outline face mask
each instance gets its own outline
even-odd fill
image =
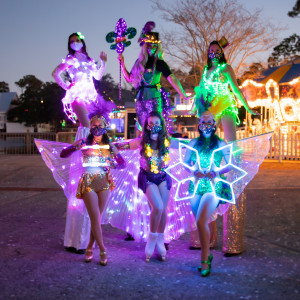
[[[94,127],[90,129],[91,134],[93,134],[95,136],[100,136],[104,134],[105,132],[106,134],[106,128],[102,128],[97,126],[98,127]]]
[[[213,124],[209,123],[202,123],[200,124],[199,125],[199,129],[206,134],[211,134],[215,126],[214,122]]]
[[[80,42],[72,42],[70,45],[71,49],[74,49],[72,50],[77,51],[81,50],[81,49],[83,46],[84,45]]]
[[[212,60],[217,59],[215,60],[220,60],[220,59],[222,55],[222,53],[220,52],[214,53],[216,52],[212,52],[208,54],[208,57]]]
[[[155,46],[151,44],[148,46],[148,54],[151,56],[153,56],[155,53],[157,49],[157,46]]]
[[[160,125],[148,125],[147,129],[152,133],[150,134],[155,134],[159,133],[162,129],[162,126]]]

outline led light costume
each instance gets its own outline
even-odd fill
[[[96,92],[94,84],[93,78],[100,80],[103,75],[105,67],[106,55],[103,51],[100,54],[100,66],[91,58],[90,58],[86,50],[86,46],[83,35],[79,32],[70,35],[68,39],[68,51],[69,53],[59,66],[54,70],[52,74],[57,83],[67,92],[62,100],[64,106],[64,110],[69,119],[74,123],[78,120],[80,124],[76,134],[75,141],[87,138],[90,132],[89,125],[90,124],[88,116],[90,109],[96,102],[99,107],[107,107],[112,110],[115,105],[111,102],[105,101],[103,97]],[[70,204],[67,211],[65,235],[64,242],[64,246],[68,248],[85,249],[87,243],[89,218],[87,213],[82,204],[75,207]],[[77,160],[80,159],[80,154],[77,152],[72,155],[72,165],[75,165]]]
[[[253,166],[250,160],[244,160],[249,152],[255,150],[252,148],[244,148],[245,144],[241,149],[242,141],[238,141],[227,145],[214,134],[215,130],[215,124],[211,112],[205,112],[201,115],[199,126],[200,137],[191,141],[189,145],[182,144],[179,146],[180,158],[179,162],[167,168],[166,172],[178,182],[176,190],[175,199],[180,201],[190,199],[191,203],[191,207],[196,219],[202,248],[202,265],[200,269],[202,276],[207,276],[210,272],[211,262],[213,258],[209,251],[209,230],[208,223],[214,220],[218,214],[224,214],[228,208],[229,204],[237,205],[236,200],[243,189],[253,177],[257,171],[260,164],[268,151],[269,145],[269,139],[272,133],[263,136],[251,138],[255,141],[246,140],[246,143],[252,142],[253,143],[257,142],[257,150],[259,154],[258,162],[254,154],[252,159],[257,164]],[[220,164],[224,156],[225,162]],[[185,147],[186,153],[182,154]],[[250,164],[252,168],[249,169]]]
[[[126,168],[121,170],[111,169],[111,173],[115,179],[116,188],[111,193],[107,204],[107,208],[102,217],[102,223],[109,223],[113,226],[131,234],[137,242],[143,241],[147,241],[150,228],[150,208],[146,196],[142,190],[138,188],[138,178],[140,171],[140,149],[134,150],[122,151],[122,156],[126,162]],[[76,198],[77,189],[80,178],[85,171],[80,156],[76,162],[72,161],[71,157],[81,152],[77,151],[70,157],[62,159],[59,155],[63,149],[70,146],[69,144],[47,141],[35,140],[37,146],[46,164],[53,174],[55,180],[62,188],[68,200],[69,210],[73,209],[80,215],[83,222],[79,225],[81,234],[81,238],[84,242],[84,249],[88,243],[90,226],[89,223],[89,218],[82,200]],[[256,174],[264,158],[268,153],[270,133],[232,142],[232,159],[235,165],[247,172],[247,175],[240,180],[237,184],[233,184],[233,191],[237,200],[240,201],[239,197],[245,187]],[[196,229],[195,220],[190,205],[190,199],[175,201],[176,193],[178,182],[182,181],[195,172],[187,173],[186,168],[181,164],[179,164],[175,173],[171,173],[177,178],[173,180],[173,187],[170,192],[170,198],[167,209],[167,220],[164,239],[167,242],[177,239],[184,233]],[[171,167],[178,163],[184,161],[186,148],[180,156],[179,148],[175,148],[175,143],[169,150],[170,161],[169,166]],[[218,205],[211,219],[212,220],[216,218],[218,214],[222,214],[229,204]],[[189,181],[185,184],[187,194],[189,191]],[[128,143],[124,142],[123,149],[128,149]],[[227,180],[236,175],[226,174]],[[81,231],[82,226],[85,230]]]
[[[78,200],[76,196],[78,183],[81,176],[85,171],[84,165],[82,165],[82,155],[81,151],[74,151],[70,157],[63,159],[59,157],[60,152],[65,148],[69,146],[68,144],[60,143],[52,143],[48,141],[36,140],[36,144],[46,164],[53,173],[54,178],[62,187],[68,200],[66,221],[64,239],[64,246],[71,250],[74,248],[76,250],[86,249],[89,240],[90,230],[90,221],[87,210],[82,200]],[[109,120],[108,115],[111,111],[109,106],[99,106],[95,105],[90,108],[94,110],[92,111],[89,117],[98,112],[105,116]],[[85,140],[90,132],[88,129],[88,132],[78,131],[76,137],[75,142]]]
[[[225,63],[220,63],[215,70],[211,72],[207,78],[207,71],[209,67],[205,66],[200,86],[195,88],[196,96],[196,103],[197,113],[199,117],[204,111],[210,111],[214,116],[217,121],[226,115],[231,115],[235,119],[237,118],[238,112],[236,105],[236,101],[233,94],[228,87],[229,83],[227,78],[221,72],[226,68],[227,64]]]
[[[222,121],[226,142],[236,140],[236,123],[239,123],[238,117],[238,111],[236,105],[236,99],[239,100],[250,114],[258,114],[250,109],[246,99],[240,90],[233,70],[231,66],[227,64],[223,50],[229,44],[224,36],[220,41],[214,41],[209,45],[207,59],[207,65],[204,69],[199,87],[195,87],[196,97],[194,104],[198,112],[199,117],[203,111],[209,110],[213,115],[218,125]],[[223,251],[227,253],[241,253],[243,250],[243,236],[245,212],[245,203],[246,199],[245,194],[242,194],[238,206],[230,207],[224,218],[223,235]],[[235,211],[233,214],[233,208]]]
[[[76,123],[77,118],[81,116],[76,115],[73,109],[73,103],[76,102],[89,110],[89,105],[94,102],[104,105],[107,102],[97,92],[94,85],[93,78],[100,80],[104,73],[105,67],[106,55],[102,52],[100,55],[100,66],[91,58],[87,54],[83,35],[79,32],[70,35],[68,45],[69,53],[65,59],[63,59],[61,64],[53,71],[53,76],[56,81],[66,92],[65,96],[62,100],[64,106],[64,110],[69,119],[74,123]],[[71,81],[65,80],[61,77],[66,71]],[[72,37],[78,37],[77,42],[72,42]],[[84,123],[80,120],[81,125],[88,127],[88,124],[81,124]]]
[[[161,75],[163,75],[183,98],[187,100],[187,96],[180,83],[171,71],[169,67],[163,59],[163,55],[161,43],[158,32],[152,32],[155,26],[155,23],[150,21],[146,23],[138,41],[142,47],[141,52],[130,73],[127,70],[124,63],[124,58],[121,54],[118,59],[119,59],[124,77],[127,82],[132,84],[137,90],[136,103],[136,109],[138,121],[138,129],[142,130],[143,127],[148,114],[152,111],[157,111],[161,112],[166,122],[167,127],[170,132],[171,128],[171,120],[168,118],[171,112],[171,108],[169,102],[169,95],[167,91],[161,87],[160,83]]]

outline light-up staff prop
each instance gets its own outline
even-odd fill
[[[194,176],[194,172],[198,170],[204,174],[213,171],[217,173],[216,177],[212,180],[209,179],[209,182],[214,195],[218,199],[235,205],[236,201],[233,189],[233,184],[237,183],[241,179],[248,174],[248,173],[234,164],[232,158],[233,153],[232,150],[232,143],[213,150],[210,160],[209,167],[205,169],[201,167],[200,161],[200,157],[197,150],[183,143],[179,143],[179,162],[165,169],[165,172],[169,174],[172,178],[178,182],[176,191],[175,196],[175,200],[179,201],[193,198],[195,195],[199,185],[201,178],[200,180]],[[230,187],[231,195],[231,199],[227,199],[223,198],[216,193],[216,187],[220,181]],[[218,151],[228,152],[229,156],[228,162],[221,167],[217,167],[214,162],[214,157]],[[237,178],[231,181],[231,182],[220,177],[219,173],[228,168],[228,167],[241,173],[241,175],[236,177]],[[179,193],[181,185],[187,181],[191,181],[194,185],[194,192],[188,195],[189,196],[179,197]],[[186,148],[195,153],[196,157],[196,163],[192,166],[184,162],[183,152],[183,148]],[[178,166],[182,166],[192,172],[187,178],[182,179],[176,176],[179,173],[174,174],[170,171]]]
[[[120,18],[117,22],[116,24],[115,31],[111,32],[106,35],[106,41],[109,43],[115,43],[110,46],[111,51],[112,50],[116,50],[117,54],[121,54],[124,52],[124,48],[130,46],[131,42],[126,40],[128,39],[126,38],[131,39],[136,35],[136,29],[132,27],[128,28],[126,23],[124,19]],[[119,88],[119,102],[121,99],[121,61],[120,63],[120,67]]]

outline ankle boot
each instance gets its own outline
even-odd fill
[[[157,239],[157,233],[154,233],[150,232],[149,235],[148,240],[146,244],[145,251],[146,258],[146,262],[149,262],[151,257],[153,254],[155,247]]]
[[[158,233],[157,236],[157,251],[161,256],[161,260],[164,261],[165,261],[166,257],[166,250],[164,242],[164,233]]]

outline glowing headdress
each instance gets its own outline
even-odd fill
[[[151,21],[148,21],[144,26],[144,28],[143,28],[138,41],[140,44],[140,46],[142,46],[146,43],[153,44],[158,44],[162,42],[159,39],[159,33],[157,32],[152,32],[152,31],[155,27],[155,22]]]
[[[90,124],[92,121],[99,120],[103,120],[105,124],[105,126],[108,126],[110,123],[109,115],[113,110],[116,106],[113,102],[107,101],[105,101],[101,96],[102,102],[101,100],[93,103],[89,108],[90,112],[88,116],[90,120]]]

